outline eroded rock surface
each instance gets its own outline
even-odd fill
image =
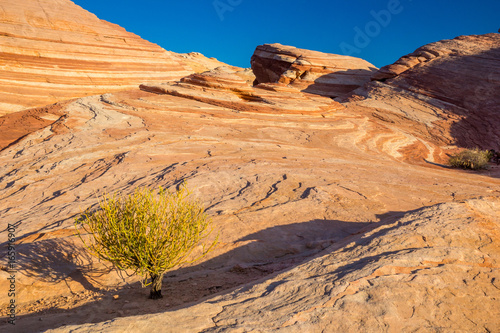
[[[33,107],[38,107],[68,99],[134,87],[143,82],[175,80],[196,71],[203,71],[220,65],[221,63],[198,54],[179,55],[165,50],[114,24],[102,20],[68,0],[2,0],[0,8],[0,115]]]
[[[256,284],[245,286],[229,294],[216,297],[188,308],[162,314],[115,319],[111,322],[67,327],[49,332],[112,332],[161,330],[167,332],[252,332],[377,332],[446,331],[497,332],[500,324],[500,308],[498,304],[500,297],[500,203],[498,199],[485,198],[463,202],[442,204],[411,212],[397,220],[347,238],[330,248],[317,258]]]
[[[295,88],[279,84],[265,83],[255,86],[251,85],[255,78],[252,72],[248,70],[236,71],[228,67],[220,67],[210,71],[191,75],[182,79],[178,82],[155,84],[144,84],[139,87],[143,90],[155,93],[171,95],[198,101],[213,105],[232,109],[237,112],[246,111],[255,113],[288,114],[324,114],[345,108],[341,104],[326,98],[301,92]]]
[[[467,144],[492,142],[481,129],[466,125],[470,115],[463,116],[457,104],[412,88],[428,81],[427,91],[438,91],[427,77],[457,64],[466,77],[479,67],[463,58],[476,59],[498,47],[495,36],[469,36],[475,52],[433,60],[386,80],[369,82],[345,98],[333,100],[291,82],[253,84],[255,77],[250,71],[223,65],[198,74],[191,73],[176,82],[148,82],[129,90],[83,97],[7,115],[0,120],[0,214],[3,225],[16,224],[18,329],[30,332],[70,325],[95,324],[70,328],[79,331],[224,331],[352,331],[438,329],[493,332],[498,325],[498,289],[500,167],[492,164],[488,170],[474,173],[446,168],[447,154],[463,146],[460,138],[468,138]],[[148,289],[140,289],[139,278],[122,276],[88,256],[73,231],[75,219],[83,209],[97,206],[96,194],[107,192],[131,193],[139,186],[176,188],[184,179],[207,208],[222,243],[203,261],[173,270],[164,277],[165,298],[155,303],[147,300]],[[0,251],[0,291],[8,288],[6,247]],[[481,111],[475,116],[498,130],[500,123]],[[6,314],[7,293],[0,293],[0,309]],[[395,84],[406,78],[411,72],[412,86]],[[478,84],[495,88],[485,74]],[[447,97],[453,100],[462,93],[458,88]],[[500,58],[487,58],[494,69]],[[7,233],[2,231],[0,241],[6,245]],[[191,53],[186,60],[202,57]]]
[[[303,91],[329,97],[336,97],[341,96],[353,90],[367,82],[377,68],[363,59],[347,56],[312,51],[279,44],[265,44],[257,47],[251,59],[251,66],[256,76],[256,83],[280,83],[289,85]]]
[[[468,199],[483,195],[500,196],[499,167],[492,165],[490,170],[478,174],[448,169],[421,160],[439,162],[445,150],[425,133],[412,133],[412,127],[403,122],[389,126],[385,120],[373,116],[370,108],[336,102],[329,98],[293,91],[294,99],[301,102],[300,108],[280,98],[280,84],[274,90],[252,87],[248,82],[249,74],[219,69],[189,77],[176,84],[150,85],[146,88],[77,99],[61,107],[57,112],[62,115],[50,125],[30,133],[0,152],[2,219],[3,223],[17,223],[19,242],[17,249],[19,270],[17,281],[20,316],[28,332],[34,320],[39,328],[48,329],[63,324],[80,324],[131,315],[155,313],[172,309],[296,265],[329,246],[378,223],[388,223],[405,212],[438,203]],[[175,270],[165,276],[166,298],[159,303],[147,303],[147,289],[141,289],[137,277],[122,278],[101,263],[93,263],[72,234],[74,219],[84,208],[97,206],[96,194],[117,191],[128,194],[138,186],[173,188],[185,179],[196,195],[203,201],[214,221],[215,230],[220,233],[221,244],[204,262]],[[240,98],[242,90],[245,96],[253,95],[261,98]],[[119,300],[113,300],[109,292],[119,295]],[[6,233],[1,233],[2,241],[6,242]],[[0,286],[6,287],[6,277]],[[198,313],[207,321],[210,317]]]
[[[417,97],[418,100],[426,100],[445,112],[427,109],[428,119],[433,117],[440,126],[450,127],[445,131],[440,131],[439,136],[443,139],[464,147],[500,150],[500,133],[497,128],[500,120],[500,34],[493,33],[484,35],[462,36],[425,45],[414,52],[401,58],[395,63],[382,68],[371,78],[380,81],[366,87],[366,92],[359,92],[360,95],[370,96],[370,105],[379,107],[384,110],[385,117],[391,114],[397,117],[414,117],[401,107],[395,106],[400,103],[399,94],[405,99]],[[377,104],[371,102],[375,97]]]

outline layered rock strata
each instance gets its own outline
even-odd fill
[[[325,53],[296,48],[279,44],[265,44],[257,47],[251,59],[251,67],[256,76],[256,83],[284,83],[302,91],[334,98],[346,94],[367,82],[377,68],[365,60],[353,57]]]
[[[448,100],[424,92],[441,90],[429,78],[457,65],[459,83],[475,77],[488,89],[496,86],[476,60],[498,48],[495,36],[471,36],[448,56],[410,69],[413,88],[427,84],[427,90],[417,91],[398,83],[405,78],[405,72],[391,79],[368,83],[344,100],[312,94],[293,82],[252,84],[256,77],[250,72],[224,66],[174,82],[150,83],[128,90],[79,98],[3,116],[0,156],[0,214],[4,227],[0,242],[7,244],[6,224],[15,225],[17,330],[28,332],[55,328],[85,331],[200,331],[249,330],[295,332],[384,330],[405,331],[442,328],[452,331],[494,331],[498,324],[498,231],[500,168],[492,164],[486,171],[470,172],[446,168],[447,153],[460,147],[458,138],[467,137],[471,142],[491,140],[481,128],[470,127],[455,101],[471,89],[466,85],[445,91]],[[97,208],[99,193],[132,193],[138,186],[174,188],[184,180],[204,204],[220,237],[219,247],[201,262],[173,270],[164,277],[164,299],[151,303],[138,278],[120,275],[89,256],[74,233],[74,219],[86,208]],[[0,248],[0,290],[9,289],[7,246]],[[500,122],[481,111],[475,116],[498,130]],[[6,293],[0,294],[0,313],[5,316],[10,299]],[[469,46],[481,45],[469,54],[459,55]],[[108,322],[68,328],[62,325]],[[500,59],[487,57],[493,69]],[[480,69],[484,75],[469,74]],[[0,329],[12,328],[3,322]]]
[[[400,99],[396,100],[391,96],[402,95],[427,101],[437,107],[423,111],[427,113],[426,118],[435,118],[437,123],[449,128],[445,131],[439,131],[436,136],[463,147],[500,150],[500,133],[498,129],[500,118],[500,34],[493,33],[479,36],[461,36],[454,39],[440,41],[423,46],[412,53],[402,57],[393,64],[381,68],[372,78],[376,82],[367,86],[364,92],[358,90],[357,94],[367,97],[367,105],[376,106],[382,110],[386,118],[414,118],[413,114],[400,106]],[[371,101],[378,100],[376,105]]]
[[[392,90],[392,102],[411,98],[411,103],[400,104],[410,117],[398,117],[384,110],[373,88],[369,97],[353,96],[351,102],[338,103],[330,98],[306,93],[282,84],[250,85],[254,78],[250,72],[223,67],[200,74],[193,74],[176,83],[148,84],[139,89],[87,97],[37,110],[25,115],[51,120],[0,151],[2,221],[18,225],[18,275],[19,312],[28,331],[33,319],[43,330],[63,324],[81,324],[92,318],[99,321],[130,315],[153,313],[183,305],[293,266],[333,244],[340,244],[350,237],[380,223],[391,223],[403,213],[438,203],[467,200],[482,195],[499,196],[500,170],[495,164],[487,171],[477,174],[443,168],[448,148],[431,129],[439,112],[446,112],[431,99]],[[147,293],[134,277],[123,279],[101,263],[93,262],[72,234],[74,219],[84,208],[97,206],[96,193],[113,192],[129,193],[139,186],[173,188],[185,180],[206,206],[221,240],[220,246],[200,264],[178,269],[165,276],[166,299],[152,305],[142,302]],[[354,274],[373,274],[345,258],[338,271],[324,272],[336,280],[345,275],[348,267],[357,267],[344,282],[355,281]],[[457,227],[469,221],[467,209],[458,215],[444,213]],[[109,300],[103,286],[113,288],[121,301]],[[384,271],[394,257],[384,253],[380,269]],[[221,328],[232,320],[230,312],[220,316]],[[234,313],[239,312],[250,321],[253,315],[235,305]],[[436,247],[436,253],[428,256],[428,261],[442,259]],[[33,311],[45,311],[41,325]],[[369,302],[361,301],[365,310],[358,313],[371,313]],[[443,277],[456,266],[450,265],[441,270]],[[322,303],[322,298],[313,297],[306,304]],[[199,319],[214,324],[208,312]],[[372,309],[384,309],[389,305],[383,301]],[[69,307],[61,317],[55,308]],[[465,288],[463,292],[468,301],[472,291]],[[409,256],[400,260],[417,265]],[[485,281],[481,286],[490,292],[491,286]],[[357,251],[357,245],[340,251]],[[370,249],[367,258],[379,255]],[[388,325],[396,325],[390,318],[386,318]],[[383,292],[373,290],[373,297]],[[308,308],[300,302],[297,308]],[[265,284],[258,288],[274,288]]]
[[[33,107],[38,107],[68,99],[134,87],[143,82],[176,80],[193,72],[210,69],[222,63],[196,54],[178,55],[167,51],[114,24],[102,20],[68,0],[27,0],[23,1],[3,0],[0,6],[0,115]]]
[[[340,103],[311,94],[303,93],[296,89],[282,84],[265,83],[254,86],[249,85],[256,79],[250,70],[236,71],[227,67],[220,67],[210,71],[191,75],[182,79],[178,82],[158,84],[143,84],[139,86],[144,91],[181,97],[235,110],[236,111],[248,111],[256,113],[293,114],[318,114],[327,113],[344,108]]]
[[[128,330],[144,332],[159,330],[170,332],[224,332],[228,331],[295,332],[398,332],[442,330],[447,331],[496,332],[500,324],[500,308],[498,304],[500,293],[500,201],[496,199],[481,199],[457,203],[443,204],[412,212],[395,221],[348,238],[330,248],[319,257],[257,284],[245,286],[229,294],[216,297],[188,308],[161,314],[123,318],[101,323],[67,327],[48,332],[114,332]]]

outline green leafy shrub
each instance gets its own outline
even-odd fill
[[[114,195],[105,195],[99,199],[100,210],[93,212],[86,211],[76,222],[77,232],[91,254],[112,263],[120,270],[130,269],[143,278],[143,286],[151,285],[150,298],[155,299],[162,298],[161,287],[163,276],[166,271],[184,263],[191,263],[201,258],[214,248],[217,242],[217,238],[207,244],[202,244],[211,232],[211,220],[205,212],[203,206],[198,202],[188,198],[190,193],[184,183],[179,190],[174,192],[167,191],[160,187],[158,193],[147,188],[137,189],[133,194],[126,197],[118,197]],[[202,247],[201,253],[191,256],[192,252],[200,243]],[[77,228],[81,223],[83,231]],[[84,233],[89,237],[85,241]],[[151,280],[148,284],[148,276]]]
[[[486,168],[487,165],[492,156],[490,151],[482,150],[476,148],[474,149],[468,149],[461,152],[450,157],[449,162],[450,165],[457,168],[477,170]]]

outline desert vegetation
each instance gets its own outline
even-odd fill
[[[465,169],[477,170],[486,168],[489,162],[492,157],[491,151],[485,150],[480,150],[478,147],[473,149],[468,149],[461,151],[461,152],[451,156],[449,160],[449,164],[453,167]]]
[[[86,211],[76,221],[77,232],[91,254],[101,259],[111,262],[120,270],[133,270],[135,274],[141,276],[143,286],[151,285],[150,298],[157,299],[162,298],[161,289],[163,276],[166,271],[185,263],[191,263],[201,258],[215,247],[217,240],[207,241],[207,237],[211,234],[211,220],[205,212],[201,203],[190,198],[190,192],[184,183],[177,191],[169,191],[160,187],[158,192],[147,188],[137,188],[133,194],[127,196],[105,195],[99,198],[100,209],[94,212]],[[201,250],[193,253],[197,246],[201,246]]]

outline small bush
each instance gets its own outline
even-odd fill
[[[212,242],[203,245],[201,254],[194,258],[189,257],[195,247],[207,238],[211,231],[209,227],[211,223],[202,206],[199,202],[187,199],[190,193],[184,184],[177,192],[170,192],[160,188],[158,193],[146,188],[136,190],[133,194],[126,197],[118,197],[114,195],[106,195],[99,199],[100,210],[91,213],[86,210],[76,222],[77,232],[91,254],[112,263],[120,270],[130,269],[143,278],[143,286],[152,285],[150,294],[150,298],[155,299],[162,298],[161,287],[163,276],[166,271],[181,264],[198,260],[214,248],[218,237]],[[82,238],[82,232],[77,228],[80,223],[90,239],[86,240]],[[148,276],[151,280],[148,284]]]
[[[473,149],[468,149],[450,157],[449,162],[450,165],[457,168],[476,170],[486,168],[491,157],[491,152],[486,150],[481,150],[477,148]]]

